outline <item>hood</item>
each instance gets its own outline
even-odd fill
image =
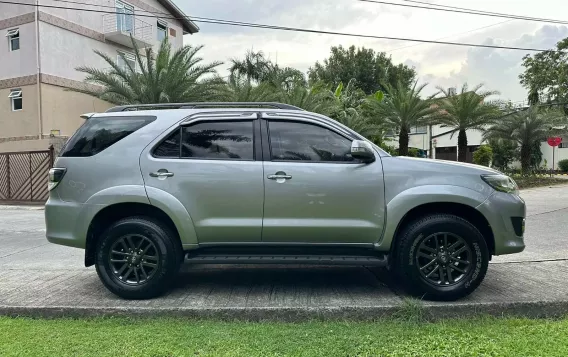
[[[382,157],[385,187],[385,193],[387,201],[398,194],[408,189],[423,186],[437,185],[444,186],[457,186],[469,189],[487,196],[494,190],[481,178],[481,175],[488,174],[501,174],[500,172],[490,168],[482,166],[457,162],[440,160],[403,157]]]
[[[484,166],[469,163],[465,163],[454,161],[431,159],[418,158],[399,156],[391,158],[400,161],[400,165],[422,166],[427,169],[449,170],[449,172],[468,172],[482,174],[504,174],[497,170]]]

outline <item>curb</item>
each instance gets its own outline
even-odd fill
[[[56,318],[130,317],[136,318],[175,317],[199,319],[212,319],[226,321],[272,321],[295,322],[315,320],[341,320],[370,321],[387,318],[418,318],[430,321],[445,319],[487,316],[501,317],[552,318],[565,317],[568,313],[568,301],[517,302],[495,303],[437,303],[433,302],[419,303],[419,314],[411,315],[404,310],[404,306],[340,307],[289,308],[285,307],[223,308],[160,308],[138,307],[85,307],[63,306],[39,306],[35,307],[15,306],[0,306],[0,315],[13,317]]]
[[[32,205],[28,206],[22,205],[0,205],[0,210],[23,210],[36,211],[43,210],[46,208],[42,205],[43,206]]]

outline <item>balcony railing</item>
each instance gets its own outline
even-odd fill
[[[105,36],[105,39],[132,48],[132,42],[130,38],[131,34],[139,47],[147,47],[152,46],[153,29],[152,25],[138,18],[134,14],[126,13],[118,13],[114,14],[107,14],[103,16],[103,28]]]

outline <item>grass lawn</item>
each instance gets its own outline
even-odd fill
[[[96,319],[60,319],[50,320],[0,317],[0,356],[184,356],[326,356],[564,356],[568,356],[568,319],[558,320],[537,320],[502,318],[484,318],[464,320],[448,320],[434,323],[387,320],[376,322],[342,322],[264,323],[228,322],[173,319],[134,319],[118,318]]]

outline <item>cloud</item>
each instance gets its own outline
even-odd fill
[[[550,26],[535,22],[498,19],[487,17],[456,14],[364,3],[351,0],[322,1],[318,0],[211,0],[207,1],[187,0],[174,0],[189,15],[268,24],[382,36],[443,40],[464,43],[480,43],[520,47],[551,48],[561,39],[568,36],[568,28],[564,26]],[[261,51],[281,65],[294,67],[305,72],[316,62],[329,56],[331,46],[363,46],[379,51],[396,50],[391,53],[394,63],[404,63],[415,68],[421,81],[430,83],[429,90],[434,92],[437,85],[444,87],[460,86],[467,81],[471,86],[484,82],[487,89],[500,91],[503,99],[521,100],[526,97],[525,91],[519,84],[518,76],[522,71],[521,61],[526,52],[521,51],[466,47],[398,41],[280,31],[198,23],[201,28],[199,33],[183,38],[187,44],[206,44],[200,55],[207,61],[225,61],[218,71],[223,75],[227,75],[228,62],[233,58],[242,58],[247,50]],[[555,10],[563,4],[562,0],[542,0],[539,4],[519,2],[514,11],[540,17],[555,17]],[[512,12],[506,4],[495,3],[491,11]],[[477,1],[464,0],[464,7],[479,8]]]
[[[526,99],[526,90],[520,85],[518,77],[523,70],[522,63],[522,57],[530,52],[485,48],[468,48],[464,59],[457,70],[449,70],[446,74],[434,73],[428,68],[436,66],[428,63],[423,63],[417,68],[422,80],[430,83],[434,86],[448,87],[453,86],[460,87],[465,81],[472,85],[483,83],[487,89],[500,91],[502,98],[518,101]],[[559,40],[568,36],[568,26],[555,26],[545,25],[531,34],[523,34],[519,37],[511,41],[505,41],[494,38],[486,38],[482,43],[490,45],[498,45],[544,49],[553,48]],[[434,53],[434,58],[441,58]]]

